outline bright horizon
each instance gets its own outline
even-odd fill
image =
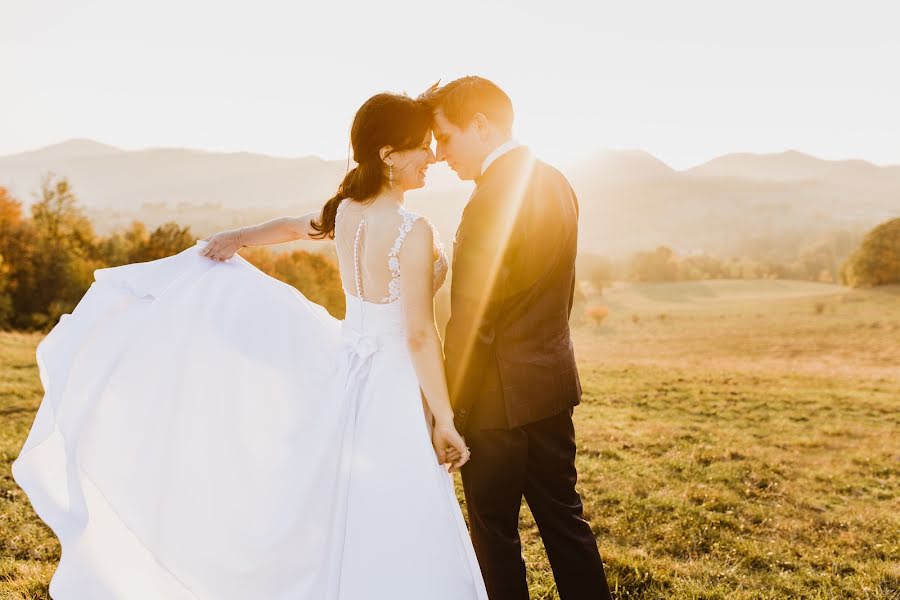
[[[4,31],[0,44],[4,94],[0,103],[0,156],[22,152],[76,138],[85,138],[131,150],[152,147],[183,147],[203,150],[346,159],[349,127],[354,111],[371,94],[385,90],[417,94],[439,78],[445,81],[475,73],[494,80],[510,94],[516,110],[515,136],[550,161],[570,165],[605,149],[643,149],[677,169],[686,169],[725,153],[801,151],[825,159],[859,158],[878,164],[900,164],[900,84],[894,76],[900,43],[893,30],[898,11],[888,2],[863,2],[842,6],[803,1],[788,4],[766,1],[738,7],[707,1],[679,3],[637,2],[626,5],[559,1],[552,4],[502,1],[457,3],[452,9],[437,9],[403,0],[388,5],[344,3],[306,8],[267,0],[237,9],[206,0],[130,5],[109,0],[19,3],[0,0]]]

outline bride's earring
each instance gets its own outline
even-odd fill
[[[394,185],[393,174],[393,169],[392,165],[389,165],[389,184],[392,189]]]

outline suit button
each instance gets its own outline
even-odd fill
[[[487,345],[493,343],[495,336],[495,331],[493,327],[487,327],[481,326],[477,331],[478,338],[480,342]]]

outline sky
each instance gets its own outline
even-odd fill
[[[573,165],[607,149],[644,149],[679,170],[729,152],[777,152],[793,149],[830,159],[861,158],[879,164],[900,164],[900,2],[779,0],[579,1],[369,1],[89,0],[0,0],[0,155],[16,153],[75,138],[87,138],[124,148],[175,147],[345,159],[352,114],[369,95],[386,90],[417,94],[435,82],[477,73],[496,82],[511,96],[516,112],[515,138],[532,146],[542,158]]]

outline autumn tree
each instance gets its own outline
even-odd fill
[[[677,281],[679,277],[678,260],[673,250],[666,246],[659,246],[656,250],[649,252],[637,252],[632,256],[629,266],[630,277],[633,281],[648,282]]]
[[[10,266],[4,259],[2,254],[0,254],[0,329],[6,329],[11,327],[13,323],[14,307],[9,291],[11,280],[9,276],[10,270]]]
[[[159,226],[151,232],[144,243],[136,248],[134,254],[130,257],[129,262],[143,262],[157,259],[176,254],[196,244],[196,237],[191,233],[189,225],[182,227],[173,222],[168,222]]]
[[[96,241],[96,252],[104,261],[107,266],[117,266],[133,262],[143,252],[143,248],[149,238],[149,233],[144,223],[134,219],[126,229],[118,231]]]
[[[71,311],[93,281],[93,270],[103,265],[94,255],[93,243],[95,235],[92,225],[78,205],[77,198],[67,179],[50,174],[43,179],[39,196],[31,207],[31,223],[34,233],[34,248],[29,268],[30,276],[21,278],[16,310],[29,318],[35,326],[46,327],[52,326],[61,314]]]
[[[33,247],[33,232],[28,221],[23,219],[21,202],[14,198],[5,187],[0,187],[0,255],[3,261],[0,268],[0,310],[6,316],[0,316],[0,328],[15,325],[15,295],[19,288],[18,282],[24,274],[18,267],[30,264]]]
[[[259,269],[271,276],[295,287],[310,300],[325,307],[334,316],[342,318],[345,311],[345,300],[339,272],[333,260],[322,254],[299,250],[274,254],[263,248],[246,248],[241,251],[241,255]]]
[[[694,254],[683,259],[679,264],[680,279],[689,281],[715,279],[725,278],[727,274],[726,270],[722,263],[718,258],[705,254]]]
[[[852,287],[865,287],[882,285],[894,283],[900,283],[900,218],[894,218],[879,225],[867,233],[860,245],[842,266],[841,273],[844,283]]]

